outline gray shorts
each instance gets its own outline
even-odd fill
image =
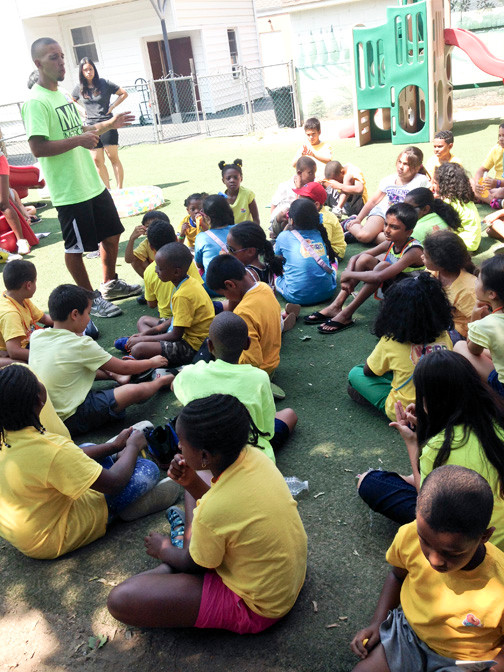
[[[380,638],[385,651],[387,662],[391,672],[460,672],[461,668],[455,664],[455,659],[445,657],[436,653],[420,640],[410,626],[400,607],[389,612],[387,619],[380,625]],[[488,670],[494,664],[494,660],[490,665],[477,669]]]
[[[168,361],[168,365],[171,367],[181,366],[185,364],[190,364],[197,352],[184,340],[182,339],[178,341],[160,341],[161,351],[161,355],[165,357]]]
[[[388,207],[383,208],[380,203],[378,204],[369,212],[368,217],[375,216],[379,216],[383,219],[385,220]]]

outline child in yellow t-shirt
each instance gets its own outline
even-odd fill
[[[135,241],[141,236],[146,236],[148,230],[151,223],[157,220],[161,220],[170,224],[169,218],[163,211],[151,210],[144,214],[141,224],[135,227],[130,236],[125,252],[125,261],[133,266],[138,275],[143,278],[145,270],[154,260],[155,255],[150,246],[146,237],[134,250],[133,246]]]
[[[375,406],[392,421],[396,420],[395,405],[399,400],[405,408],[415,401],[415,388],[413,378],[415,367],[422,357],[435,350],[452,350],[452,343],[447,331],[452,323],[451,305],[439,281],[425,271],[416,276],[404,279],[391,285],[385,293],[374,327],[374,334],[380,339],[364,365],[355,366],[349,373],[348,395],[357,403]]]
[[[200,281],[189,275],[189,269],[193,260],[190,250],[182,243],[174,242],[160,247],[155,256],[156,272],[162,283],[173,283],[174,288],[170,300],[171,318],[148,330],[152,333],[137,333],[130,337],[125,346],[135,359],[149,358],[161,354],[168,360],[168,366],[172,367],[190,363],[208,334],[210,324],[215,315],[213,304]]]
[[[222,195],[226,197],[233,212],[234,220],[235,224],[245,221],[253,221],[260,226],[260,221],[258,208],[253,191],[242,186],[243,175],[242,166],[242,160],[238,158],[228,165],[225,161],[220,161],[218,166],[221,171],[222,181],[226,186],[225,192],[218,192]]]
[[[352,650],[362,660],[354,667],[354,672],[403,672],[407,670],[451,670],[466,662],[466,669],[490,669],[496,672],[504,669],[503,629],[504,625],[504,554],[489,541],[495,528],[489,527],[494,501],[492,490],[484,478],[474,471],[458,465],[444,465],[432,471],[425,479],[418,495],[415,521],[401,527],[385,556],[392,568],[384,584],[371,624],[357,633],[351,643]],[[487,662],[483,667],[470,666],[468,661]]]
[[[32,262],[25,260],[15,260],[7,264],[3,272],[3,278],[6,290],[0,297],[0,365],[5,365],[17,361],[27,362],[29,355],[28,345],[31,334],[34,330],[39,329],[39,323],[45,326],[53,326],[53,321],[49,316],[35,306],[30,300],[36,290],[37,271],[35,266]]]
[[[88,444],[80,448],[72,442],[63,425],[61,434],[55,425],[52,430],[44,428],[50,416],[44,409],[54,413],[45,388],[29,368],[21,365],[10,365],[0,370],[0,535],[26,556],[39,559],[53,559],[88,544],[104,535],[109,521],[121,514],[122,510],[155,486],[159,478],[159,469],[152,461],[138,458],[138,454],[146,445],[144,433],[125,429],[112,442],[99,445]],[[117,460],[111,460],[113,454],[118,454]]]
[[[250,347],[242,353],[239,363],[247,363],[264,370],[271,376],[280,363],[281,331],[281,308],[272,290],[266,283],[256,282],[254,278],[240,261],[231,255],[221,255],[214,258],[210,263],[207,270],[207,284],[210,289],[227,298],[231,305],[235,306],[233,312],[244,319],[248,327],[250,342]]]
[[[298,150],[293,160],[292,165],[296,167],[297,160],[302,156],[310,156],[315,162],[317,167],[316,172],[316,177],[318,181],[324,179],[325,171],[325,165],[331,161],[332,157],[332,152],[330,144],[320,139],[321,131],[320,121],[317,118],[313,117],[306,120],[304,127],[307,140]]]
[[[201,213],[203,201],[209,194],[203,193],[194,193],[187,197],[184,202],[184,206],[188,214],[182,221],[180,225],[180,231],[178,235],[178,241],[185,244],[194,252],[195,239],[198,233],[207,229],[207,227]]]
[[[500,123],[498,130],[498,142],[490,151],[482,164],[475,173],[474,179],[476,184],[475,189],[476,194],[481,201],[489,204],[493,209],[501,209],[503,206],[502,200],[504,196],[504,123]],[[495,178],[484,175],[492,169],[495,171]]]
[[[454,142],[454,137],[452,131],[446,130],[438,131],[434,136],[433,145],[434,155],[429,158],[425,163],[424,166],[431,179],[434,175],[435,169],[444,163],[457,163],[462,165],[461,160],[457,157],[451,154]]]
[[[307,556],[307,539],[297,508],[281,474],[271,460],[253,445],[257,443],[258,431],[244,405],[233,395],[214,394],[190,402],[180,412],[176,425],[180,451],[170,465],[169,476],[186,488],[186,525],[173,525],[171,535],[181,527],[184,531],[184,548],[176,548],[170,538],[152,531],[144,541],[147,554],[161,562],[160,572],[136,575],[113,589],[108,598],[108,609],[117,620],[144,627],[187,627],[223,629],[242,634],[254,634],[267,629],[290,611],[305,580]],[[171,507],[167,515],[179,510]],[[207,470],[202,479],[201,470]]]

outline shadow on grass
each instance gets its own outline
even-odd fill
[[[502,123],[502,118],[496,118],[494,119],[468,120],[464,121],[454,122],[453,127],[453,132],[455,137],[474,134],[489,128],[490,127],[495,127],[496,131],[496,136],[495,143],[497,140],[497,130],[500,123]]]

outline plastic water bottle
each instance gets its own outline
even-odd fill
[[[304,490],[308,491],[309,489],[307,480],[303,481],[298,478],[293,476],[294,477],[285,477],[285,481],[288,486],[290,492],[293,497],[297,496],[299,494]]]

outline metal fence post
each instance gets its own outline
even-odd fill
[[[242,105],[246,123],[246,129],[248,134],[250,131],[250,121],[249,116],[247,110],[247,95],[245,83],[244,78],[244,67],[239,65],[239,73],[242,92]]]
[[[300,116],[299,100],[298,81],[296,75],[296,71],[294,65],[294,61],[290,60],[287,65],[289,77],[289,82],[292,88],[293,94],[294,119],[297,128],[301,123]]]
[[[253,133],[255,129],[253,112],[251,98],[250,93],[250,89],[248,75],[248,68],[244,67],[245,89],[247,97],[247,101],[249,113],[250,125],[250,129]]]
[[[155,84],[154,80],[148,80],[147,84],[149,88],[152,114],[153,122],[153,129],[155,142],[158,144],[161,142],[160,137],[158,124],[160,120],[159,115],[159,109]],[[162,127],[161,132],[162,134]]]

